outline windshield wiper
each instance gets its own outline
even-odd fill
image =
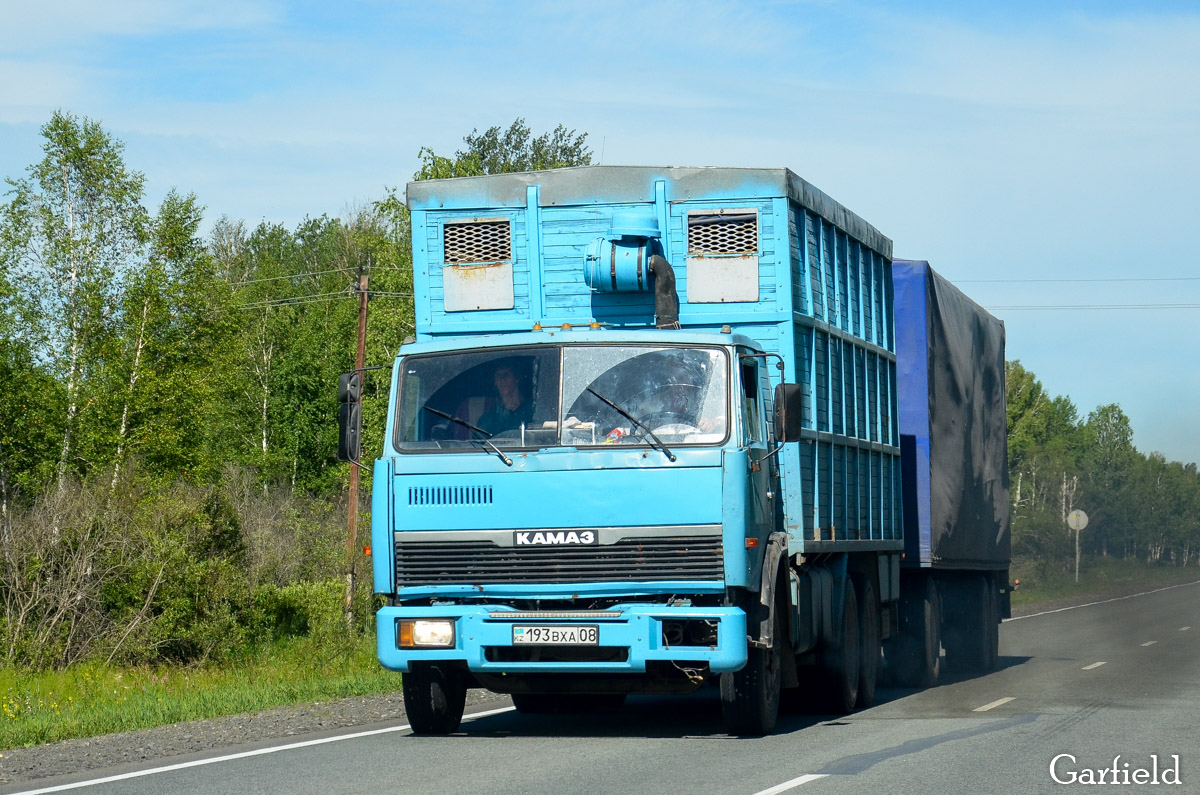
[[[670,462],[675,463],[676,457],[654,433],[651,429],[613,401],[598,393],[589,386],[586,390],[617,412],[636,426],[644,430],[649,437],[651,445],[665,454]]]
[[[424,409],[436,415],[452,421],[474,432],[482,434],[485,438],[480,440],[478,439],[469,439],[469,441],[479,443],[494,452],[509,467],[513,466],[513,461],[502,452],[495,444],[490,441],[492,434],[458,417],[428,406],[423,406]]]

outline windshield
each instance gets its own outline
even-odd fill
[[[727,437],[728,367],[726,354],[717,348],[583,345],[575,346],[542,346],[407,357],[402,367],[396,444],[402,451],[469,450],[487,447],[508,448],[559,446],[649,445],[654,435],[664,445],[720,444]]]

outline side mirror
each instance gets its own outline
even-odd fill
[[[778,445],[787,442],[797,441],[801,438],[803,403],[803,387],[798,384],[781,383],[775,388],[773,409],[775,441]]]
[[[341,462],[357,462],[360,456],[362,376],[359,372],[344,373],[339,377],[338,392],[340,404],[339,417],[339,430],[337,460]]]

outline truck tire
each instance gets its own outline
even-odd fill
[[[860,649],[859,683],[857,697],[857,708],[869,708],[874,702],[881,659],[881,649],[879,611],[872,582],[869,577],[858,575],[853,578],[859,611]]]
[[[728,734],[743,736],[760,736],[771,732],[775,726],[779,710],[782,675],[782,659],[781,648],[784,630],[781,610],[776,609],[774,617],[773,646],[767,649],[750,646],[746,664],[741,670],[720,674],[720,691],[723,720]]]
[[[548,694],[544,693],[512,693],[511,699],[517,711],[523,714],[554,714],[577,713],[619,708],[625,703],[626,695],[622,693],[589,694],[573,693]]]
[[[985,629],[988,640],[988,655],[985,662],[985,670],[990,672],[997,668],[999,661],[999,636],[1000,614],[1000,596],[991,577],[985,575],[984,580],[987,593],[987,603],[989,610],[985,617]]]
[[[946,611],[944,637],[947,664],[956,672],[970,674],[984,673],[995,669],[998,656],[998,600],[989,575],[971,575],[953,584],[954,607]]]
[[[910,593],[903,601],[904,621],[899,638],[888,644],[887,663],[892,680],[901,687],[924,688],[936,686],[941,675],[941,602],[937,586],[931,577],[927,577],[914,595]]]
[[[408,673],[402,675],[402,689],[406,715],[414,733],[420,735],[432,735],[447,734],[457,730],[461,722],[465,706],[466,686],[460,677],[436,664],[413,662]]]
[[[843,715],[853,711],[858,700],[862,661],[860,620],[858,602],[854,587],[848,580],[843,590],[842,620],[834,644],[823,649],[820,654],[820,689],[814,694],[818,709],[829,714]]]

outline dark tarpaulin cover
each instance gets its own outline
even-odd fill
[[[902,459],[906,564],[937,568],[1006,569],[1010,559],[1010,509],[1007,465],[1005,387],[1005,326],[922,261],[893,261],[897,362],[897,390]]]

